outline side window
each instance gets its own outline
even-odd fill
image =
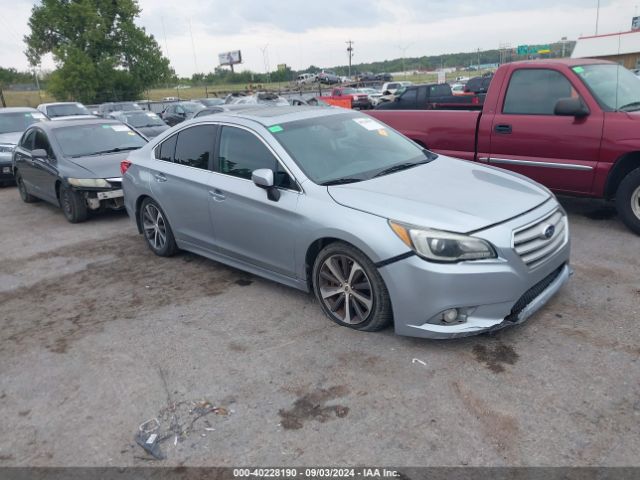
[[[282,167],[273,155],[257,136],[245,130],[232,127],[223,127],[220,140],[219,155],[219,172],[245,179],[251,179],[251,175],[254,170],[262,168],[267,168],[274,171],[274,181],[275,185],[282,188],[297,189],[295,183]]]
[[[212,125],[201,125],[188,128],[179,132],[177,136],[177,140],[174,157],[174,162],[184,165],[205,170],[209,168],[209,160],[212,156],[214,141],[216,136],[217,128]]]
[[[407,90],[402,94],[400,98],[403,103],[415,103],[417,99],[417,89],[413,88],[414,89],[409,89]]]
[[[559,99],[575,96],[576,94],[569,81],[559,72],[546,69],[522,69],[516,71],[512,74],[504,101],[503,114],[544,115],[553,115],[555,106]]]
[[[184,108],[181,106],[177,106],[175,107],[174,108],[176,113],[180,114],[185,113]]]
[[[33,129],[23,136],[22,141],[20,145],[23,148],[30,151],[33,149],[33,145],[35,134],[35,129]]]
[[[54,158],[53,152],[49,141],[45,133],[40,130],[35,130],[35,136],[33,148],[34,150],[39,149],[45,150],[50,158]]]
[[[173,135],[156,147],[155,152],[155,156],[157,159],[172,162],[173,160],[177,138],[177,135]]]
[[[417,99],[417,103],[418,105],[422,105],[426,102],[427,94],[427,87],[420,87],[419,89],[418,87]]]

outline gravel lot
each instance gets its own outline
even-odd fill
[[[0,466],[141,465],[310,465],[314,464],[441,465],[640,465],[640,330],[640,239],[626,230],[608,205],[588,200],[561,199],[571,216],[574,278],[549,305],[525,324],[487,336],[451,341],[432,341],[398,337],[390,330],[379,333],[361,333],[342,328],[325,319],[311,296],[189,254],[163,259],[153,256],[124,213],[102,214],[81,225],[69,225],[58,210],[44,203],[23,205],[14,187],[0,189],[0,434]],[[154,461],[133,441],[140,424],[154,417],[159,419],[165,460]]]

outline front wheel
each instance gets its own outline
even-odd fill
[[[18,188],[20,196],[23,202],[28,203],[32,203],[37,201],[36,197],[28,193],[21,174],[18,172],[16,172],[16,181]]]
[[[619,214],[624,224],[635,233],[640,235],[640,168],[636,168],[624,177],[618,188],[616,196],[616,206]]]
[[[65,186],[60,186],[59,198],[60,206],[66,219],[71,223],[77,223],[84,222],[88,216],[88,210],[85,199],[81,194]]]
[[[172,230],[166,217],[160,206],[148,197],[142,203],[140,210],[140,223],[142,227],[145,240],[148,246],[156,255],[166,257],[174,255],[178,249],[173,235]]]
[[[340,325],[363,331],[375,331],[380,330],[387,326],[392,320],[392,313],[391,304],[388,292],[383,280],[375,266],[361,251],[350,245],[341,242],[337,242],[329,245],[320,252],[314,264],[313,271],[313,282],[314,292],[325,314],[332,320]]]

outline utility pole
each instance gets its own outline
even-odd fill
[[[561,38],[562,48],[562,58],[566,57],[565,56],[565,47],[567,39],[567,37],[566,36]]]
[[[198,68],[196,55],[194,39],[193,37],[191,25],[191,21],[189,18],[189,31],[191,39],[192,49],[193,56],[194,60],[195,73],[198,73]]]
[[[477,70],[479,73],[480,69],[480,48],[478,48],[477,51]]]
[[[269,66],[268,51],[267,51],[269,44],[267,43],[261,48],[259,49],[262,51],[263,57],[264,66],[266,75],[267,75],[267,82],[270,83],[270,75]]]
[[[406,77],[405,60],[406,52],[410,46],[414,43],[410,43],[404,46],[400,45],[398,47],[402,52],[402,59],[401,57],[402,63],[402,69],[403,77]]]
[[[600,4],[600,0],[598,0],[597,3],[596,20],[595,31],[595,35],[598,35],[599,14]]]
[[[353,46],[354,42],[351,40],[346,41],[346,42],[348,46],[347,48],[348,56],[348,77],[351,78],[351,69],[353,53]]]

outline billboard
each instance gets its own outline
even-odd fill
[[[219,60],[219,64],[222,66],[229,66],[242,63],[241,50],[236,50],[238,51],[233,51],[221,53],[218,54]]]

